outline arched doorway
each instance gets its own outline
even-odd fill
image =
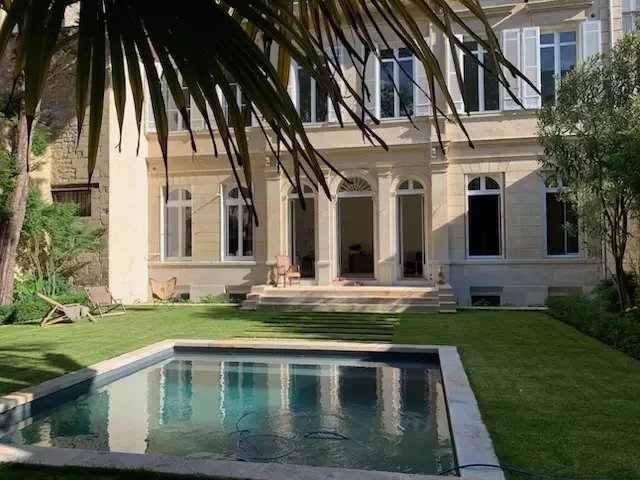
[[[397,203],[398,249],[399,275],[401,279],[421,278],[425,276],[424,196],[425,192],[424,186],[418,180],[407,180],[400,184],[397,191]]]
[[[316,214],[315,195],[313,189],[305,183],[302,187],[306,208],[303,209],[299,199],[299,192],[294,188],[289,195],[288,202],[289,236],[289,251],[292,262],[300,266],[301,278],[315,278],[315,263],[316,257],[315,232]]]
[[[373,215],[374,211],[373,192],[370,184],[365,180],[359,177],[353,177],[343,181],[339,186],[337,203],[338,251],[338,259],[339,263],[338,270],[340,276],[362,278],[374,278],[374,224]]]

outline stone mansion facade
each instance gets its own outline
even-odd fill
[[[533,0],[515,3],[509,0],[481,0],[507,57],[541,88],[542,96],[520,82],[514,86],[527,110],[519,109],[493,78],[469,59],[462,60],[465,90],[459,92],[445,38],[423,21],[423,30],[449,77],[452,94],[461,111],[464,98],[470,113],[462,118],[474,143],[473,150],[458,127],[442,122],[444,151],[438,143],[428,98],[402,76],[411,71],[418,83],[425,81],[424,72],[406,49],[392,44],[395,56],[384,50],[367,70],[367,83],[372,93],[371,106],[381,120],[375,131],[389,146],[388,152],[364,142],[358,127],[347,122],[343,129],[312,78],[292,66],[289,92],[308,128],[309,139],[350,182],[326,170],[331,198],[305,183],[306,210],[297,202],[298,194],[279,170],[259,128],[249,126],[248,133],[254,173],[253,188],[260,226],[254,227],[234,181],[225,156],[215,157],[208,133],[194,111],[191,118],[198,150],[194,154],[178,113],[169,107],[169,190],[164,189],[164,169],[151,118],[147,122],[139,159],[134,158],[137,139],[133,123],[128,124],[120,153],[113,148],[118,141],[113,101],[108,102],[100,161],[104,160],[99,190],[91,196],[90,215],[108,225],[108,261],[104,267],[114,294],[128,301],[148,301],[148,278],[177,278],[180,289],[194,300],[206,295],[221,296],[249,291],[251,286],[272,282],[276,255],[287,255],[300,267],[303,283],[328,286],[343,278],[374,285],[430,286],[441,269],[461,305],[483,302],[506,305],[541,305],[547,296],[589,290],[602,275],[602,255],[586,250],[581,237],[565,226],[579,221],[560,199],[537,165],[541,150],[536,138],[536,109],[553,102],[559,77],[590,55],[607,50],[615,39],[635,26],[636,0]],[[460,37],[481,61],[485,53],[460,32]],[[402,98],[389,86],[388,76],[396,78]],[[356,83],[358,74],[346,65],[347,79]],[[82,178],[79,168],[77,176],[63,180],[77,185]],[[58,191],[64,190],[64,181],[51,181]],[[404,115],[405,108],[414,116],[414,127]],[[237,102],[245,104],[240,91]]]

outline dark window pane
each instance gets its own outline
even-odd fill
[[[413,69],[413,59],[400,61],[399,80],[398,88],[400,93],[400,115],[413,115],[414,111],[414,85],[412,81]]]
[[[547,255],[561,255],[565,253],[564,246],[564,230],[563,226],[564,222],[564,203],[558,200],[556,193],[546,193],[546,199],[547,233]]]
[[[541,83],[542,105],[552,105],[555,100],[555,62],[554,55],[555,47],[546,47],[540,49],[541,71]]]
[[[471,112],[479,111],[478,79],[478,66],[468,55],[464,55],[464,90],[463,94],[467,110]]]
[[[576,61],[576,45],[574,44],[572,45],[564,45],[560,47],[560,72],[561,76],[562,76],[575,67]]]
[[[494,179],[489,177],[485,177],[485,189],[490,190],[500,190],[500,187],[498,183]]]
[[[227,209],[227,256],[238,256],[239,241],[238,234],[238,206],[229,206]]]
[[[315,122],[326,122],[328,119],[328,98],[327,94],[322,91],[318,88],[316,88],[316,115]]]
[[[252,248],[253,240],[253,225],[251,217],[249,210],[247,206],[243,205],[242,208],[243,213],[242,218],[243,225],[242,226],[242,251],[241,255],[246,256],[252,256],[253,254]]]
[[[393,50],[389,49],[385,49],[380,51],[380,55],[381,59],[392,58],[393,58]]]
[[[561,43],[572,42],[576,42],[576,32],[572,31],[570,32],[560,32],[559,37],[559,39]]]
[[[501,254],[500,247],[500,195],[479,195],[479,196],[469,196],[469,255],[474,256],[496,256]]]
[[[578,221],[576,213],[574,208],[570,205],[565,203],[565,224],[567,227],[566,236],[567,240],[566,241],[566,254],[575,254],[579,253],[578,232]]]
[[[499,86],[497,77],[495,75],[496,70],[494,62],[490,55],[485,55],[484,58],[485,67],[484,74],[484,90],[485,104],[484,109],[487,111],[499,110]]]
[[[243,91],[241,94],[241,110],[243,114],[244,122],[244,126],[251,126],[252,122],[251,120],[252,114],[251,107],[247,97]]]
[[[542,45],[546,45],[553,44],[554,42],[554,34],[552,33],[549,33],[545,34],[541,34],[540,37],[540,44]]]
[[[187,257],[192,257],[192,207],[183,207],[184,209],[184,251],[182,256]]]
[[[311,76],[302,70],[299,70],[298,84],[299,92],[299,113],[303,122],[311,122],[312,120],[311,113],[312,115],[311,102]]]
[[[80,217],[91,217],[91,191],[88,189],[78,189],[76,190],[56,190],[52,191],[52,197],[54,202],[69,203],[76,205],[77,209],[76,214]]]
[[[391,118],[395,116],[395,110],[394,103],[395,93],[393,84],[394,72],[394,68],[395,66],[393,62],[382,62],[380,66],[380,102],[381,118]]]
[[[480,177],[477,177],[475,178],[469,182],[468,186],[468,190],[480,190]]]

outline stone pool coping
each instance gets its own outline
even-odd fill
[[[21,416],[29,416],[29,403],[91,379],[113,376],[124,369],[169,357],[176,349],[201,348],[217,348],[254,350],[325,351],[329,352],[438,354],[441,368],[454,449],[458,464],[499,464],[487,429],[482,420],[479,409],[456,347],[436,345],[385,344],[325,341],[268,340],[165,340],[22,390],[0,398],[0,418],[19,411]],[[0,445],[0,462],[13,462],[57,466],[71,466],[128,469],[142,469],[175,474],[201,474],[233,479],[271,480],[293,478],[297,480],[359,479],[384,480],[435,480],[435,476],[265,463],[240,462],[198,459],[167,455],[88,451],[79,449],[65,449],[49,447]],[[498,469],[479,467],[461,470],[461,478],[471,480],[504,480],[504,474]]]

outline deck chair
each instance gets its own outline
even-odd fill
[[[274,258],[276,258],[276,271],[277,277],[276,282],[276,286],[278,286],[281,277],[283,280],[283,286],[286,287],[287,280],[289,281],[289,285],[292,286],[292,279],[296,279],[299,286],[301,277],[300,268],[298,265],[292,265],[289,257],[284,255],[279,255]]]
[[[93,322],[96,322],[95,318],[91,315],[89,307],[79,304],[62,304],[42,294],[37,293],[38,297],[47,302],[50,306],[49,310],[42,319],[40,323],[42,327],[64,322],[74,322],[82,318],[87,317]]]
[[[84,290],[88,297],[91,307],[91,313],[95,313],[97,311],[100,315],[102,317],[109,315],[127,315],[127,311],[121,300],[114,298],[109,289],[105,286],[96,286],[94,287],[84,287]],[[121,311],[113,311],[117,309]]]
[[[154,306],[159,303],[167,305],[171,302],[176,300],[177,294],[177,278],[174,277],[166,281],[162,281],[151,278],[149,280],[149,284],[151,289]]]

